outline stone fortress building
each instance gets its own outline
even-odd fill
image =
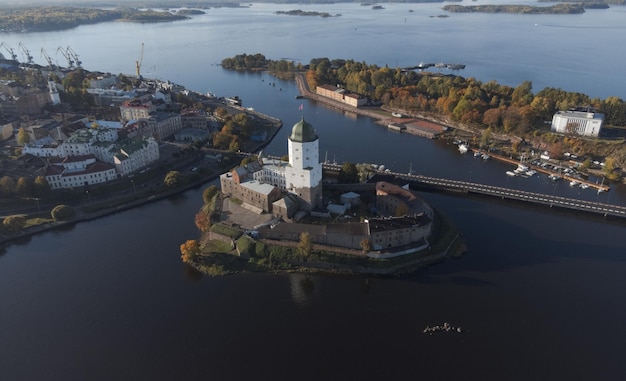
[[[302,119],[293,126],[288,142],[289,162],[261,157],[256,161],[237,167],[219,177],[223,195],[238,199],[246,209],[259,213],[268,213],[274,215],[273,224],[258,228],[259,238],[279,240],[299,241],[301,233],[307,232],[314,243],[333,247],[363,251],[363,242],[367,241],[370,248],[369,257],[386,258],[411,253],[429,246],[428,237],[432,234],[434,214],[433,210],[408,188],[382,181],[370,185],[369,192],[375,194],[376,217],[363,219],[358,222],[308,223],[293,223],[308,215],[331,217],[331,207],[322,203],[322,164],[319,160],[319,139],[312,125]],[[347,192],[342,199],[346,203],[344,211],[360,204],[358,192]],[[279,220],[291,222],[274,222]]]

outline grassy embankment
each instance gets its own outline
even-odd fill
[[[408,273],[442,260],[448,257],[457,257],[465,252],[465,245],[462,241],[455,226],[444,216],[436,212],[433,233],[429,239],[431,243],[430,248],[409,254],[387,259],[368,258],[362,253],[348,254],[314,247],[309,254],[303,254],[295,242],[285,242],[261,240],[254,240],[238,228],[219,224],[212,224],[210,231],[219,238],[207,239],[208,234],[204,235],[200,251],[190,264],[203,273],[212,276],[234,274],[242,271],[281,272],[301,271],[305,272],[316,271],[338,273],[367,273],[385,275]]]

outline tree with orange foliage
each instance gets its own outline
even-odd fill
[[[200,252],[199,243],[195,240],[187,240],[186,242],[180,245],[181,259],[186,263],[191,263]]]
[[[211,226],[211,222],[210,218],[209,213],[206,212],[202,210],[195,215],[195,219],[194,221],[196,226],[202,234],[209,230]]]

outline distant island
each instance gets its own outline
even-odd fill
[[[6,9],[0,14],[0,32],[36,32],[61,30],[74,28],[80,25],[114,21],[145,22],[168,22],[188,19],[189,17],[182,15],[176,15],[166,11],[140,10],[132,8],[113,10],[108,10],[89,8],[53,6],[33,7]]]
[[[443,10],[456,13],[503,13],[526,14],[580,14],[585,12],[585,8],[592,8],[596,9],[609,7],[604,3],[589,3],[585,4],[581,3],[565,3],[547,6],[513,5],[502,5],[490,4],[470,6],[456,5],[444,5]]]
[[[206,14],[206,12],[201,10],[193,9],[181,9],[177,11],[176,14],[181,15],[201,15]]]
[[[604,5],[608,7],[607,5],[609,4],[614,5],[626,5],[626,0],[604,0],[601,2],[599,2],[595,0],[583,0],[577,2],[580,3],[584,5],[586,9],[590,9],[594,8],[595,5]],[[554,2],[567,3],[570,1],[564,0],[538,0],[538,2]]]
[[[330,13],[326,12],[309,11],[295,10],[291,10],[289,11],[277,11],[274,13],[279,14],[289,15],[304,16],[312,16],[329,17],[333,17]],[[340,17],[340,14],[335,15]]]

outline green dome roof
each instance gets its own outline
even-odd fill
[[[289,139],[295,142],[311,142],[317,140],[318,138],[315,133],[315,131],[312,125],[304,121],[304,118],[303,118],[293,126],[291,135],[290,135]]]

